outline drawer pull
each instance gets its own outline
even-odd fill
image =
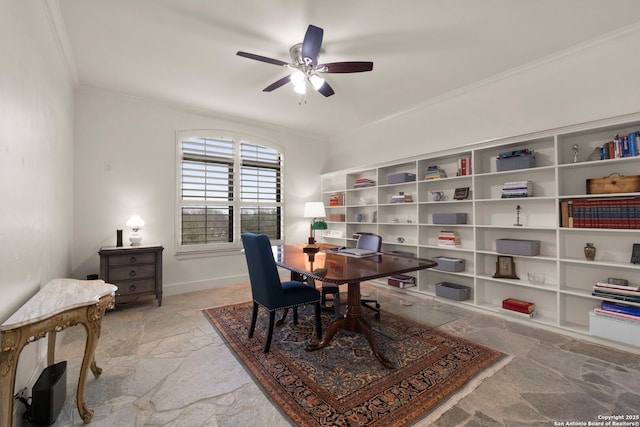
[[[135,256],[131,256],[129,260],[130,263],[136,263],[137,259]]]
[[[136,276],[136,272],[135,270],[131,270],[129,274],[130,277],[134,277]]]
[[[130,291],[133,292],[136,290],[136,286],[135,285],[131,285],[129,288]]]

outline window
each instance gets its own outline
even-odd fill
[[[281,175],[282,165],[282,155],[278,150],[246,140],[242,136],[228,132],[222,135],[216,134],[212,131],[179,131],[177,140],[179,159],[177,240],[179,252],[236,248],[240,245],[240,233],[251,232],[266,234],[273,241],[281,241],[283,228]]]

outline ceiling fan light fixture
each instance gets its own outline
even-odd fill
[[[295,72],[291,74],[290,79],[294,86],[299,85],[304,85],[305,83],[305,74],[301,71],[295,71]]]
[[[309,80],[315,90],[319,90],[324,84],[326,80],[319,76],[314,74],[309,77]]]
[[[294,84],[294,91],[299,94],[304,95],[306,92],[306,85],[304,81],[300,82],[302,83]]]
[[[319,55],[321,51],[324,29],[309,24],[303,42],[293,45],[289,51],[291,59],[291,63],[242,51],[238,51],[236,55],[250,59],[284,67],[292,72],[290,76],[285,76],[266,87],[262,92],[270,92],[290,82],[293,84],[295,92],[301,95],[305,95],[307,82],[319,93],[325,97],[329,97],[336,94],[330,84],[317,73],[356,73],[372,71],[374,62],[354,61],[327,63],[319,63]]]

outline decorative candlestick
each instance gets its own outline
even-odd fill
[[[522,209],[520,205],[517,205],[516,209],[517,215],[517,220],[514,226],[522,226],[522,224],[520,222],[520,213],[521,209]]]

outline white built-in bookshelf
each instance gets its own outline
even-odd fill
[[[640,197],[640,192],[616,194],[587,195],[586,180],[605,177],[615,173],[627,176],[640,175],[640,156],[587,161],[592,152],[617,136],[640,130],[640,113],[486,142],[365,167],[322,174],[322,194],[330,229],[321,236],[324,242],[355,247],[354,233],[367,232],[382,235],[384,252],[406,252],[422,258],[445,257],[464,259],[465,271],[448,272],[431,269],[415,272],[417,287],[396,290],[409,295],[416,293],[450,303],[503,316],[498,308],[506,297],[535,302],[537,316],[523,321],[637,352],[637,341],[625,339],[626,334],[614,334],[610,337],[596,337],[589,333],[590,312],[603,300],[592,295],[593,284],[611,277],[625,279],[631,284],[640,285],[640,264],[630,263],[632,245],[640,242],[640,229],[571,228],[562,226],[561,203],[568,200]],[[496,270],[496,238],[540,240],[540,253],[535,256],[513,256],[519,280],[492,277]],[[534,167],[498,172],[495,159],[502,153],[524,149],[534,150],[535,162]],[[458,302],[436,296],[436,283],[451,282],[471,287],[471,299]],[[534,196],[521,198],[500,198],[504,184],[516,181],[532,181]],[[467,224],[434,225],[433,214],[467,213]],[[442,247],[437,243],[441,231],[456,231],[460,237],[460,247]],[[417,181],[387,185],[389,174],[414,173]],[[446,172],[447,178],[426,179],[428,166],[437,166]],[[598,251],[594,261],[586,260],[583,248],[587,242],[594,243]],[[413,202],[391,203],[391,198],[402,193],[412,196]],[[454,190],[469,187],[468,198],[460,200],[454,199]],[[370,178],[376,185],[355,188],[356,181]],[[529,282],[529,274],[544,275],[544,284]],[[341,206],[330,206],[329,199],[337,194],[342,196]],[[456,176],[464,160],[467,175]],[[443,192],[442,200],[434,200],[432,192]],[[578,145],[578,161],[574,163],[574,145]],[[517,206],[521,207],[517,227]],[[635,329],[640,335],[640,323]],[[385,286],[386,280],[376,283]]]

